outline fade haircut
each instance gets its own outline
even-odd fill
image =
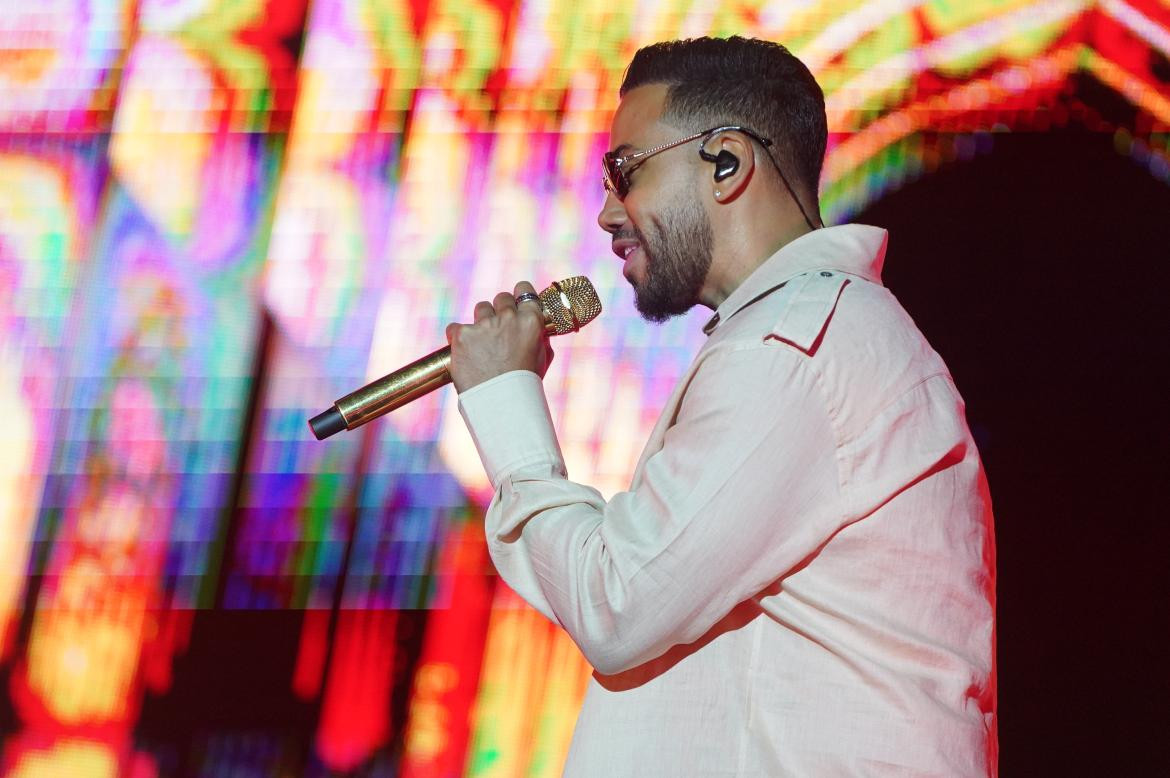
[[[647,84],[666,84],[668,88],[662,119],[679,128],[695,132],[723,124],[741,124],[774,141],[771,151],[794,186],[815,205],[818,201],[818,184],[828,138],[823,92],[806,66],[781,44],[736,36],[725,39],[707,37],[657,43],[638,49],[626,71],[619,95]]]

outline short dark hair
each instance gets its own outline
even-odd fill
[[[771,150],[794,186],[817,202],[818,185],[827,142],[827,127],[823,92],[806,66],[782,45],[772,42],[735,36],[725,39],[706,37],[657,43],[638,49],[626,71],[619,94],[647,84],[667,84],[668,91],[662,119],[694,132],[721,124],[742,124],[775,141]]]

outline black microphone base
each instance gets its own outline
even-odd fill
[[[317,440],[322,440],[346,429],[345,419],[335,406],[334,406],[310,419],[309,424]]]

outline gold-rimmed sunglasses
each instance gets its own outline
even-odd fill
[[[635,168],[647,159],[662,152],[695,140],[703,139],[700,145],[700,154],[705,155],[704,147],[711,136],[724,131],[738,131],[747,135],[766,148],[772,145],[772,141],[745,127],[737,125],[723,125],[696,133],[681,139],[631,154],[619,156],[613,152],[607,152],[603,157],[603,182],[606,190],[612,193],[620,200],[624,200],[629,190],[630,184],[628,176]]]

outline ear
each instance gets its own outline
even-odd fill
[[[735,199],[744,189],[754,173],[755,163],[755,150],[751,142],[740,134],[732,131],[726,131],[710,138],[699,154],[707,162],[710,175],[710,188],[713,198],[718,202],[728,202]]]

